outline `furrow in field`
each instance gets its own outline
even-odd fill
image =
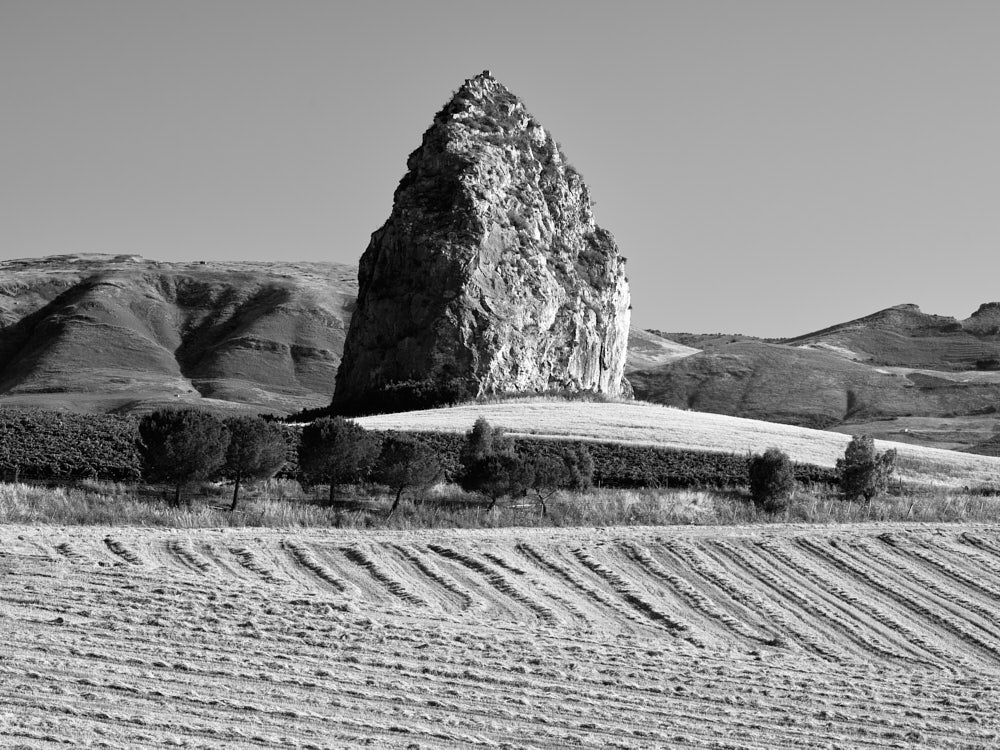
[[[275,572],[271,568],[264,564],[254,549],[246,545],[230,546],[228,549],[230,553],[237,561],[237,563],[245,569],[257,575],[265,582],[275,584],[284,584],[288,582],[285,579],[278,577]]]
[[[78,565],[59,558],[50,536],[47,559],[32,556],[26,542],[0,564],[0,703],[0,746],[192,747],[387,748],[516,747],[685,748],[743,750],[830,747],[986,748],[1000,745],[1000,670],[966,670],[954,659],[954,674],[910,660],[873,660],[828,620],[813,616],[772,587],[763,573],[788,580],[823,605],[838,601],[842,618],[854,606],[843,594],[859,597],[858,628],[875,628],[868,606],[883,610],[879,592],[795,545],[799,535],[825,539],[827,533],[679,530],[667,541],[645,530],[605,530],[585,537],[444,532],[434,544],[466,559],[466,563],[423,548],[428,535],[307,534],[306,541],[281,534],[226,532],[170,534],[125,529],[113,535],[142,556],[146,565]],[[774,633],[806,648],[732,649],[728,628],[715,624],[707,648],[693,649],[632,606],[614,589],[623,582],[673,617],[676,606],[692,631],[722,611],[764,636]],[[382,573],[428,603],[426,607],[405,602],[342,549],[359,546]],[[169,555],[167,540],[185,539],[211,566],[211,575],[193,574]],[[989,598],[914,557],[909,567],[987,607]],[[287,541],[306,551],[353,595],[347,602],[288,549]],[[928,539],[918,549],[968,578],[974,569]],[[296,585],[276,586],[238,560],[242,548]],[[489,581],[492,575],[556,615],[548,621]],[[823,627],[838,664],[804,645]],[[71,543],[85,553],[103,549],[103,533],[88,540],[85,530]],[[847,561],[868,570],[881,564],[859,547]],[[751,571],[720,545],[730,545],[755,565]],[[894,649],[902,636],[887,634],[881,645]],[[873,539],[860,543],[896,559]],[[602,575],[579,558],[580,551],[606,572]],[[461,593],[482,605],[463,607]],[[900,583],[917,586],[900,571]]]
[[[210,563],[194,550],[189,540],[183,540],[173,539],[166,542],[166,550],[177,562],[180,566],[201,574],[206,574],[212,567]]]
[[[461,586],[452,578],[446,575],[427,558],[426,552],[407,545],[393,544],[392,548],[421,574],[445,592],[445,596],[457,600],[460,608],[466,610],[484,607],[482,601],[475,599]]]
[[[594,558],[588,551],[581,547],[570,550],[574,557],[588,569],[610,586],[615,593],[637,612],[651,620],[673,635],[681,636],[699,648],[704,648],[705,645],[698,636],[691,631],[690,625],[674,617],[651,604],[643,596],[629,581],[603,563]]]
[[[450,547],[434,544],[428,544],[428,549],[444,558],[457,563],[479,575],[496,590],[529,610],[542,621],[553,625],[557,620],[553,611],[513,585],[512,581],[499,570],[491,568],[481,561],[467,554]]]
[[[775,552],[777,546],[758,542],[746,547],[746,552],[756,560],[778,572],[789,591],[795,591],[797,599],[806,604],[811,615],[818,618],[841,634],[840,640],[852,644],[857,653],[875,655],[889,661],[926,660],[926,654],[914,650],[904,641],[901,648],[888,647],[883,643],[891,631],[884,630],[860,615],[865,614],[856,609],[851,601],[846,601],[833,592],[815,585],[816,579],[797,566],[790,557]]]
[[[967,563],[969,567],[982,577],[986,572],[995,585],[1000,582],[1000,548],[990,543],[988,539],[980,535],[966,532],[958,535],[957,542],[960,546],[955,552],[958,557]],[[969,563],[970,559],[975,559],[975,565]]]
[[[967,624],[949,612],[940,609],[927,599],[910,590],[898,580],[890,579],[855,560],[846,549],[839,549],[802,536],[795,541],[804,550],[826,561],[855,580],[864,583],[876,592],[876,596],[890,598],[927,622],[935,624],[952,636],[943,639],[953,654],[960,642],[981,658],[986,657],[995,663],[1000,655],[1000,650],[995,644],[985,641],[970,629]]]
[[[538,546],[520,542],[516,547],[517,551],[554,579],[583,597],[583,602],[577,599],[576,608],[591,626],[604,624],[609,620],[619,622],[623,621],[635,623],[644,622],[647,618],[641,617],[631,608],[608,596],[588,582],[586,578],[571,567],[558,561],[554,556],[544,553]]]
[[[889,642],[891,648],[872,643],[871,649],[889,659],[920,662],[949,669],[955,656],[948,653],[915,629],[874,602],[864,599],[838,582],[836,573],[817,567],[814,560],[803,558],[787,547],[771,541],[761,541],[757,546],[786,566],[804,580],[813,584],[817,590],[826,592],[842,603],[837,606],[846,617],[845,627],[855,629],[858,643],[866,644],[866,637],[859,628],[851,624],[851,616],[858,623],[862,622],[861,614],[882,626],[881,630],[869,624],[864,626],[874,637]]]
[[[1000,612],[996,604],[1000,599],[1000,591],[984,582],[968,576],[935,554],[892,535],[884,534],[877,538],[884,546],[875,547],[869,542],[861,542],[856,548],[875,561],[878,566],[886,565],[891,566],[895,572],[913,582],[922,590],[931,592],[941,599],[977,617],[965,617],[988,635],[995,634],[995,622]],[[982,602],[970,597],[983,598]]]
[[[77,547],[68,541],[64,541],[54,545],[54,548],[57,553],[69,561],[77,563],[88,562],[90,561],[88,557],[77,549]]]
[[[818,600],[806,586],[799,585],[787,576],[783,569],[776,572],[771,563],[755,554],[749,546],[736,544],[726,541],[715,541],[710,544],[723,556],[732,561],[772,592],[783,609],[789,610],[789,614],[804,621],[812,621],[814,632],[822,632],[825,640],[821,647],[829,653],[834,642],[840,648],[849,650],[855,659],[859,653],[868,653],[866,649],[871,643],[868,639],[856,635],[854,628],[841,617],[831,611],[825,600]],[[815,639],[812,646],[821,645]]]
[[[428,606],[424,599],[408,590],[401,581],[386,571],[375,559],[371,552],[356,545],[348,547],[341,547],[341,551],[348,560],[363,568],[377,581],[381,584],[393,595],[410,604],[424,607]]]
[[[717,629],[730,636],[735,635],[752,642],[767,642],[771,640],[771,636],[765,636],[721,608],[710,598],[697,589],[680,576],[672,571],[655,558],[647,547],[634,543],[626,543],[623,547],[627,556],[632,560],[648,575],[658,581],[667,585],[674,596],[684,601],[693,610],[702,616],[706,629]]]
[[[744,726],[740,721],[738,710],[733,710],[733,706],[740,707],[741,701],[721,695],[711,695],[699,694],[700,687],[694,686],[690,691],[678,692],[673,697],[678,707],[669,714],[673,728],[697,732],[697,724],[704,721],[705,713],[711,713],[716,723],[723,721],[728,730]],[[760,707],[767,713],[754,720],[758,729],[769,729],[769,736],[782,736],[781,746],[794,746],[799,743],[792,741],[799,733],[799,742],[810,736],[807,729],[791,727],[782,727],[783,716],[787,713],[787,709],[780,706],[764,706]],[[539,685],[537,689],[521,681],[508,679],[491,682],[491,692],[508,685],[512,692],[506,693],[511,696],[524,695],[528,697],[527,705],[537,705],[537,700],[543,700],[550,694],[545,686]],[[393,700],[393,682],[384,684],[386,690],[353,695],[354,703],[340,707],[363,710],[363,704],[357,704],[357,699],[376,703]],[[157,690],[161,698],[169,699],[170,704],[181,705],[189,698],[179,691],[183,689],[181,682],[177,682],[177,689],[170,688]],[[751,695],[755,692],[752,681],[733,676],[734,697]],[[640,704],[626,710],[638,712],[630,715],[635,720],[642,724],[653,725],[667,715],[654,713],[645,718]],[[474,673],[469,673],[470,680],[446,683],[458,688],[456,696],[465,695],[475,688],[476,683],[483,680]],[[457,711],[476,713],[474,708],[461,702],[450,702],[446,699],[437,699],[435,703],[441,703],[440,708],[446,709],[446,713]],[[581,717],[583,712],[590,712],[588,715],[595,719],[594,709],[599,707],[589,707],[585,699],[580,705],[579,712],[571,715],[559,716],[567,723],[573,720],[574,716]],[[231,708],[238,709],[247,707],[254,708],[253,702],[244,703],[245,699],[238,695],[224,701]],[[364,677],[367,672],[363,671],[350,678],[350,685],[371,685],[372,676]],[[772,684],[769,689],[763,691],[765,704],[773,702],[775,690],[781,691],[780,687]],[[437,696],[441,696],[449,689],[441,687],[433,688],[429,687],[420,694]],[[344,683],[342,679],[327,686],[326,680],[322,684],[313,686],[326,692],[337,685]],[[191,709],[202,715],[206,708],[197,699]],[[799,691],[795,690],[794,694],[789,693],[780,701],[792,701]],[[159,676],[168,678],[168,685],[173,685],[173,679],[168,671]],[[568,696],[561,696],[557,693],[559,705],[563,705]],[[705,679],[717,684],[719,677],[711,677],[706,674]],[[255,688],[248,683],[247,688],[253,695]],[[604,721],[612,721],[611,715],[605,714]],[[112,686],[119,685],[122,678],[117,678]],[[415,687],[405,682],[400,687],[404,685],[411,690]],[[499,693],[497,699],[504,700],[503,693]],[[602,714],[597,713],[596,717],[599,724]],[[860,742],[853,746],[864,746],[868,743]],[[551,721],[557,714],[548,713]],[[837,703],[836,706],[847,707],[845,703]],[[195,692],[206,692],[196,687]],[[386,669],[390,668],[390,663],[385,663]],[[97,684],[90,684],[93,689]],[[781,735],[783,729],[787,734]],[[595,697],[601,694],[595,693]]]
[[[310,573],[338,594],[344,594],[348,589],[343,581],[327,566],[319,560],[313,550],[304,544],[286,539],[281,546],[296,564]]]
[[[119,558],[132,565],[142,565],[143,563],[140,557],[123,542],[108,535],[104,540],[105,544],[110,551]]]
[[[661,547],[681,561],[686,568],[720,590],[726,596],[744,607],[742,611],[752,613],[762,629],[767,628],[775,633],[769,638],[769,645],[788,647],[789,643],[794,643],[808,652],[828,661],[840,661],[841,654],[824,644],[816,634],[802,627],[802,619],[789,617],[786,611],[776,606],[774,602],[757,591],[761,582],[753,578],[745,579],[738,578],[722,563],[711,556],[703,546],[694,546],[675,540],[661,540]]]

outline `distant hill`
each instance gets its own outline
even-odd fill
[[[355,268],[331,263],[263,263],[243,262],[159,263],[136,256],[87,254],[0,262],[0,406],[22,404],[87,411],[141,411],[165,404],[194,403],[228,409],[286,412],[328,404],[357,290]]]
[[[971,370],[1000,370],[1000,303],[985,303],[968,319],[960,321],[954,318],[923,313],[915,304],[904,304],[889,308],[865,317],[781,342],[786,345],[830,350],[842,356],[875,365],[964,371]]]
[[[990,440],[1000,427],[1000,303],[986,303],[966,320],[926,314],[913,304],[901,305],[806,335],[770,343],[743,336],[677,334],[677,338],[703,349],[701,353],[661,365],[628,373],[637,398],[678,407],[853,433],[867,433],[886,439],[950,448],[969,448]]]

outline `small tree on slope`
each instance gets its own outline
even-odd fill
[[[863,497],[869,504],[873,498],[886,492],[894,469],[897,455],[895,448],[881,453],[876,452],[873,437],[861,434],[852,438],[845,451],[844,457],[838,460],[836,465],[841,490],[848,501]]]
[[[139,449],[143,462],[143,475],[147,481],[169,483],[175,486],[174,505],[180,505],[182,486],[188,482],[206,479],[216,475],[223,466],[229,441],[229,434],[224,424],[215,416],[207,412],[187,409],[183,410],[159,410],[143,417],[139,425]]]
[[[224,470],[226,477],[235,483],[230,511],[236,511],[241,485],[246,480],[251,482],[272,477],[283,467],[287,457],[287,443],[280,425],[258,417],[246,416],[238,416],[224,420],[230,435]]]

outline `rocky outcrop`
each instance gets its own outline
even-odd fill
[[[487,71],[466,82],[438,114],[407,162],[408,171],[395,192],[392,214],[374,235],[360,262],[358,299],[336,381],[334,409],[347,414],[404,409],[495,393],[560,390],[597,392],[617,396],[629,391],[623,375],[629,328],[629,294],[623,259],[610,233],[595,224],[589,190],[551,135],[526,111],[522,103]]]

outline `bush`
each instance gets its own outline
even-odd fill
[[[547,500],[560,490],[585,491],[591,487],[594,468],[588,449],[583,445],[574,447],[566,447],[557,455],[546,453],[539,453],[530,460],[531,478],[531,486],[542,508],[542,515],[548,515]]]
[[[533,472],[529,462],[520,458],[515,451],[513,440],[505,435],[501,427],[492,427],[485,418],[479,418],[467,434],[459,456],[461,470],[458,478],[460,486],[467,491],[481,493],[491,500],[488,511],[492,511],[500,498],[524,494],[533,482]]]
[[[237,416],[224,420],[230,436],[224,469],[225,477],[235,482],[230,511],[237,509],[240,488],[243,481],[253,481],[270,478],[280,471],[286,462],[287,444],[282,427],[278,424],[259,417]]]
[[[159,410],[143,417],[139,424],[139,449],[143,462],[143,474],[147,481],[169,483],[175,487],[174,504],[180,505],[182,486],[190,482],[208,479],[216,475],[224,466],[230,436],[224,424],[215,416],[207,412],[190,409],[178,410]]]
[[[793,464],[787,454],[775,447],[767,448],[763,455],[753,455],[748,462],[748,475],[751,499],[757,507],[767,512],[779,512],[784,511],[795,487],[795,472]]]
[[[846,449],[844,457],[838,460],[836,465],[840,487],[846,499],[851,500],[863,497],[869,504],[874,497],[884,494],[888,488],[888,484],[895,467],[896,453],[894,449],[879,453],[875,450],[874,441],[869,435],[854,436]]]
[[[302,431],[298,451],[299,470],[302,482],[308,486],[325,483],[329,485],[329,502],[334,503],[336,487],[359,482],[367,478],[379,455],[381,439],[375,434],[367,431],[355,422],[339,417],[323,417],[305,426]]]

